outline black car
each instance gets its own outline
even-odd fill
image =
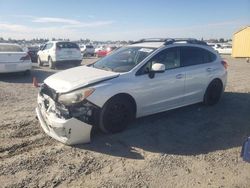
[[[37,47],[31,46],[33,47],[28,47],[28,53],[30,57],[32,62],[37,62],[37,52],[39,51],[39,47]]]

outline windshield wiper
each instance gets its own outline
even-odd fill
[[[109,71],[113,71],[113,69],[112,68],[103,66],[102,68],[101,66],[101,69]]]
[[[105,70],[108,71],[113,71],[113,69],[109,67],[104,66],[100,67],[98,66],[94,66],[94,64],[91,66],[94,68]]]

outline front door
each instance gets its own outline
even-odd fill
[[[134,85],[138,98],[136,99],[138,108],[138,112],[137,116],[142,116],[159,112],[174,108],[182,105],[183,103],[184,92],[185,84],[185,73],[184,68],[180,67],[180,55],[179,48],[176,47],[172,48],[168,48],[162,51],[157,54],[139,70],[136,76]],[[155,73],[154,77],[150,77],[149,73],[153,63],[159,63],[164,64],[166,68],[165,72],[161,73]]]

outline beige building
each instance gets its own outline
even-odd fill
[[[235,34],[234,32],[233,40],[232,53],[232,57],[245,58],[249,58],[250,56],[250,26],[246,26],[248,27],[243,28],[237,32]]]

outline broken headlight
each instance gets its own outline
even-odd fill
[[[90,88],[83,88],[85,89],[81,89],[68,93],[59,95],[58,100],[58,102],[62,103],[63,105],[68,106],[76,104],[83,101],[85,99],[92,94],[95,90],[96,89]]]

